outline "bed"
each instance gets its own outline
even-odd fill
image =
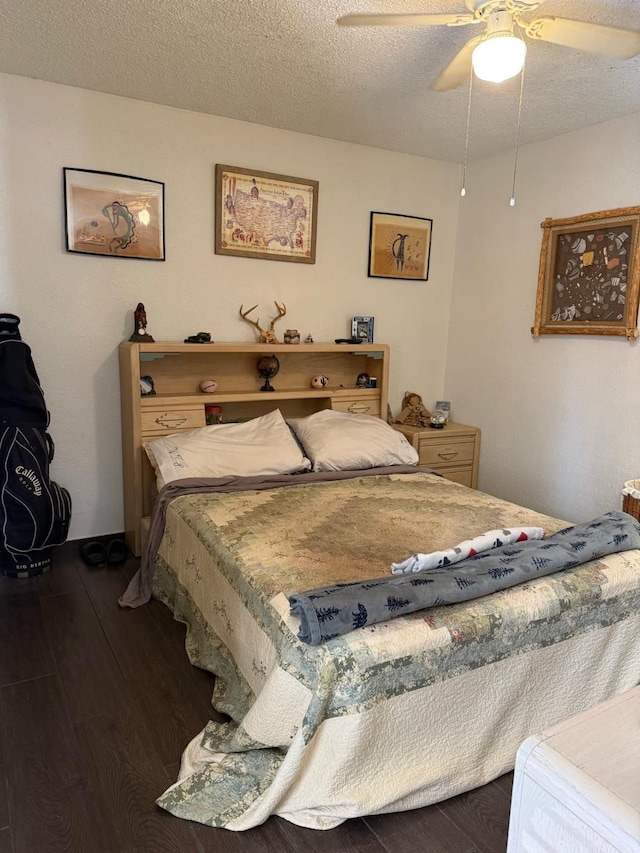
[[[636,685],[640,679],[640,550],[625,551],[468,602],[432,608],[353,631],[312,647],[300,641],[287,596],[300,590],[385,576],[391,563],[414,552],[441,549],[495,527],[533,525],[554,533],[567,524],[398,462],[360,469],[225,479],[230,490],[189,490],[165,504],[158,547],[152,566],[153,593],[187,626],[186,648],[193,664],[216,674],[213,707],[230,717],[227,723],[211,722],[185,749],[178,781],[159,798],[158,804],[177,816],[232,830],[247,830],[275,814],[301,826],[327,830],[354,816],[419,808],[481,785],[513,768],[517,748],[525,738]]]

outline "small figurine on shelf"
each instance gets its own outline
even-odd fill
[[[156,393],[154,385],[154,381],[150,375],[140,376],[140,390],[141,396],[152,396],[156,395]]]
[[[310,332],[305,339],[305,341],[304,342],[308,344],[314,343],[314,340]]]
[[[370,377],[368,373],[363,372],[358,375],[356,381],[356,387],[363,388],[369,388]]]
[[[329,382],[329,377],[325,375],[317,375],[312,378],[311,383],[311,387],[315,389],[322,389],[326,388]]]
[[[146,331],[147,323],[147,319],[144,304],[139,302],[134,312],[134,332],[129,339],[132,342],[139,342],[143,343],[148,342],[154,342],[154,338]]]
[[[398,422],[408,426],[425,427],[430,426],[431,413],[424,406],[420,395],[412,392],[406,392],[403,399],[401,413],[398,418]]]

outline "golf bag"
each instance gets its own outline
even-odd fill
[[[0,572],[13,577],[28,577],[41,574],[50,568],[54,549],[66,541],[71,515],[71,500],[68,491],[50,479],[49,466],[54,454],[54,443],[47,431],[49,415],[29,346],[20,339],[18,316],[0,313]]]

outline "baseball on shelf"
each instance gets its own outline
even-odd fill
[[[202,392],[207,393],[212,393],[216,391],[218,384],[216,380],[212,379],[205,379],[200,382],[200,388]]]

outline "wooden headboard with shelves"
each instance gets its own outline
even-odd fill
[[[144,443],[165,435],[205,426],[205,405],[221,406],[223,422],[259,416],[279,407],[285,417],[301,417],[325,408],[386,418],[388,395],[389,347],[383,344],[251,344],[233,343],[187,344],[176,342],[135,343],[127,341],[119,345],[125,530],[127,543],[134,554],[139,555],[141,550],[141,520],[151,512],[154,474],[143,448]],[[279,372],[271,381],[274,392],[260,392],[263,381],[257,370],[257,360],[264,355],[275,355],[279,361]],[[150,375],[154,382],[155,396],[140,396],[140,376]],[[377,387],[356,387],[356,379],[361,372],[377,378]],[[318,390],[311,388],[311,378],[319,373],[329,376],[327,388]],[[213,394],[202,393],[199,386],[203,379],[215,379],[219,385]]]

